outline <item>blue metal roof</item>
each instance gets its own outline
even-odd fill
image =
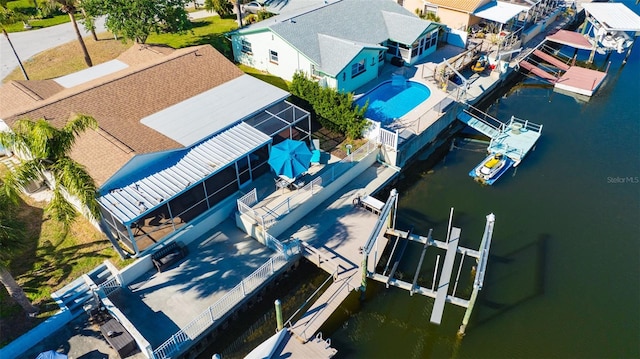
[[[131,223],[157,207],[161,204],[183,192],[192,186],[236,161],[240,158],[270,142],[271,138],[260,131],[245,123],[241,122],[227,130],[194,146],[176,163],[132,183],[112,190],[98,198],[99,203],[123,223]]]

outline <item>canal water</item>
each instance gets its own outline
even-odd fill
[[[510,170],[492,186],[480,186],[467,173],[485,157],[484,148],[476,143],[455,142],[453,148],[440,156],[435,164],[421,161],[412,166],[398,186],[400,195],[398,229],[414,228],[414,233],[425,235],[431,227],[437,239],[445,239],[450,207],[455,208],[453,225],[462,228],[461,246],[475,249],[479,246],[487,214],[494,213],[496,220],[487,276],[465,336],[459,339],[456,334],[465,310],[447,303],[441,326],[429,323],[433,299],[370,283],[368,297],[330,336],[339,358],[640,358],[640,45],[636,45],[628,63],[622,67],[623,55],[612,54],[608,79],[586,104],[542,86],[537,80],[526,78],[483,109],[503,121],[514,116],[544,125],[542,136],[535,150],[529,154],[516,170]],[[408,282],[413,278],[422,246],[410,245],[399,268]],[[419,279],[423,286],[431,286],[435,258],[432,254],[425,261]],[[470,293],[470,272],[464,271],[457,294]],[[595,64],[604,65],[604,55],[597,55]],[[628,7],[639,10],[631,1],[625,1]]]

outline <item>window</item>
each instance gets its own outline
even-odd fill
[[[384,60],[384,51],[380,51],[378,57],[378,62],[383,62]]]
[[[352,64],[351,74],[351,78],[353,78],[364,72],[365,72],[366,68],[365,67],[365,61],[364,59],[356,63]]]
[[[321,77],[320,72],[319,72],[314,64],[311,64],[311,73],[312,77]]]
[[[438,5],[426,4],[424,8],[424,12],[425,16],[429,14],[433,14],[433,16],[437,16],[438,12]]]
[[[270,50],[269,49],[270,57],[270,62],[275,63],[273,64],[278,64],[278,53],[276,51]]]
[[[248,54],[252,54],[252,52],[251,43],[244,39],[242,39],[241,42],[241,51],[244,53]]]

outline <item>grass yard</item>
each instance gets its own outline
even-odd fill
[[[51,294],[73,280],[94,268],[107,258],[120,269],[134,260],[122,261],[104,235],[100,232],[83,217],[79,217],[66,232],[61,225],[45,214],[43,209],[46,204],[43,200],[39,202],[28,196],[23,196],[18,205],[17,216],[26,232],[25,247],[10,263],[9,270],[25,292],[32,303],[40,307],[41,313],[35,318],[28,318],[20,307],[9,296],[4,286],[0,287],[0,347],[5,345],[25,332],[34,327],[60,309],[51,297]],[[7,167],[1,166],[0,172],[5,171]]]
[[[147,44],[162,44],[167,45],[173,48],[180,48],[197,45],[210,44],[219,51],[226,57],[232,60],[233,58],[230,42],[225,37],[226,33],[237,28],[237,24],[233,18],[220,18],[218,15],[193,21],[193,29],[184,35],[176,34],[151,34],[147,40]]]
[[[23,60],[23,64],[28,75],[31,80],[40,80],[54,78],[78,71],[87,68],[82,51],[78,42],[75,40],[68,43],[36,55],[29,59]],[[85,43],[93,63],[96,65],[107,61],[112,60],[134,44],[132,42],[126,43],[116,40],[108,33],[98,34],[99,41],[95,42],[91,36],[84,38]],[[2,80],[3,83],[12,80],[25,80],[19,67]]]
[[[66,14],[58,14],[50,18],[42,19],[35,18],[38,14],[34,4],[34,0],[10,0],[7,4],[8,8],[20,13],[25,14],[32,29],[37,29],[56,25],[69,22],[71,18]],[[24,27],[22,22],[18,22],[14,24],[4,26],[7,32],[13,32],[28,31]],[[76,19],[81,19],[81,15],[76,15]]]
[[[289,83],[281,78],[261,71],[251,67],[241,64],[237,66],[244,72],[263,81],[275,86],[285,91],[289,92]]]

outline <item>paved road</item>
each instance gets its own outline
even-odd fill
[[[45,28],[8,34],[18,55],[23,62],[40,52],[63,44],[77,39],[71,23],[67,23]],[[7,40],[4,36],[0,36],[0,79],[4,79],[10,72],[18,66],[18,62],[12,52]],[[96,22],[96,30],[98,33],[106,31],[104,27],[104,18],[99,18]],[[86,37],[90,33],[85,31],[83,26],[79,24],[81,31]]]

